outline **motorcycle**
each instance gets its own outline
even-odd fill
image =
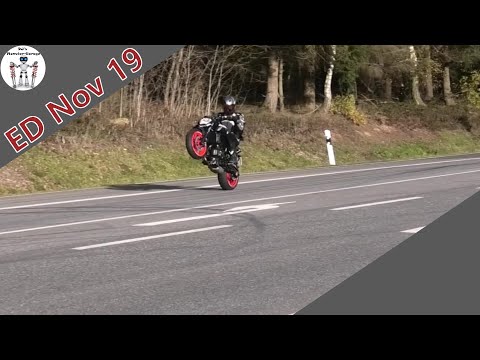
[[[223,117],[203,117],[186,135],[186,147],[187,151],[192,158],[196,160],[202,160],[202,163],[208,167],[211,172],[217,174],[219,184],[223,190],[233,190],[238,186],[239,176],[239,168],[241,165],[241,158],[240,153],[237,149],[238,160],[237,165],[229,164],[230,155],[227,149],[227,145],[226,140],[222,133],[223,126],[221,123]]]

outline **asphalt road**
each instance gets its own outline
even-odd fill
[[[215,178],[173,182],[0,198],[0,314],[292,314],[301,309],[478,191],[480,184],[480,154],[475,155],[400,162],[382,163],[242,176],[239,188],[230,192],[220,190]]]

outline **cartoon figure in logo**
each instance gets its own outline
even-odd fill
[[[12,62],[10,62],[10,69],[11,79],[12,77],[13,88],[16,88],[16,81],[15,64]]]
[[[20,73],[19,86],[23,86],[23,76],[25,76],[25,86],[29,86],[27,71],[28,68],[33,66],[27,64],[28,58],[26,57],[20,57],[20,60],[21,64],[16,67],[21,69]]]
[[[33,65],[29,65],[27,64],[28,58],[26,57],[20,57],[20,61],[21,63],[20,65],[16,65],[13,63],[10,64],[12,80],[14,84],[14,88],[16,87],[15,82],[15,74],[13,70],[12,69],[12,65],[15,67],[20,68],[20,77],[18,85],[19,87],[24,86],[23,80],[23,76],[25,76],[25,86],[27,87],[29,86],[28,77],[27,71],[29,67],[33,68],[32,73],[32,83],[31,88],[33,88],[38,69],[38,63],[36,60]]]
[[[37,75],[38,67],[38,61],[35,61],[33,65],[32,76],[32,83],[31,88],[35,87],[34,86],[35,80]]]

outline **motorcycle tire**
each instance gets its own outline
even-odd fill
[[[196,128],[192,128],[186,135],[186,148],[188,153],[193,159],[198,160],[202,159],[206,155],[207,149],[206,145],[203,142],[204,133],[200,129]]]
[[[233,178],[232,174],[228,172],[224,172],[226,173],[219,173],[218,176],[218,181],[220,185],[223,190],[234,190],[238,185],[239,179],[239,175],[235,178]]]

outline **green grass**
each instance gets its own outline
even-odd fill
[[[37,147],[21,156],[21,163],[27,169],[29,179],[32,185],[28,191],[47,191],[73,189],[121,184],[158,181],[207,176],[213,175],[201,162],[191,159],[183,148],[168,148],[164,147],[128,150],[118,147],[112,147],[103,151],[93,152],[87,152],[80,150],[64,153],[49,151],[41,147]],[[266,147],[245,146],[244,151],[244,164],[242,169],[243,173],[290,169],[319,165],[319,161],[311,160],[306,153],[302,157],[286,150],[273,150]],[[2,187],[2,194],[16,193]]]
[[[132,150],[117,146],[110,146],[100,150],[72,150],[54,151],[42,146],[38,146],[21,156],[18,161],[24,169],[24,173],[31,185],[19,190],[1,184],[0,194],[10,194],[98,187],[119,184],[143,183],[214,175],[201,163],[190,158],[183,147],[178,145],[174,147],[138,147]],[[337,144],[336,151],[337,164],[342,165],[368,161],[412,159],[426,157],[476,152],[480,150],[480,140],[464,131],[438,133],[434,140],[424,141],[418,139],[405,142],[392,143],[388,145],[348,144]],[[328,166],[323,142],[320,144],[284,144],[275,148],[268,144],[244,144],[244,161],[242,173],[246,173]]]
[[[64,154],[47,151],[42,148],[38,147],[23,155],[22,164],[30,171],[30,178],[36,191],[71,189],[119,184],[165,180],[209,175],[207,170],[199,163],[189,159],[187,154],[165,148],[136,150],[126,150],[120,147],[112,147],[103,151],[94,152],[74,151]]]
[[[397,144],[393,144],[386,146],[375,146],[371,151],[369,158],[375,160],[391,160],[412,159],[426,157],[452,155],[468,153],[472,153],[480,151],[480,139],[464,132],[442,132],[434,141],[425,141],[419,140]]]

